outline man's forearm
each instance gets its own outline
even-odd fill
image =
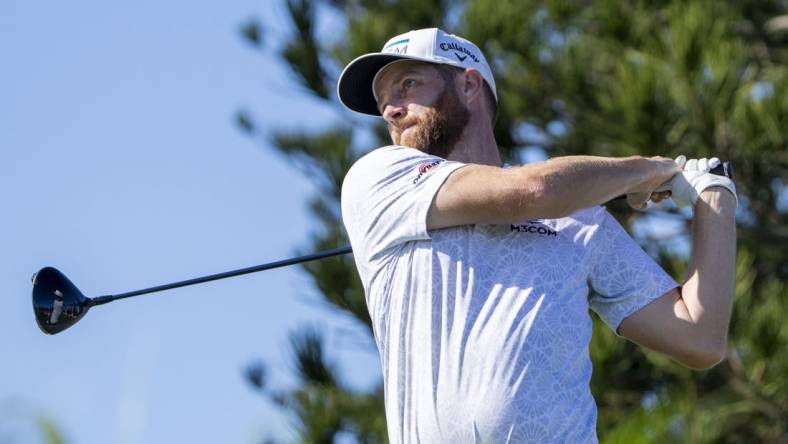
[[[608,201],[620,195],[635,192],[642,192],[647,194],[681,170],[672,160],[665,158],[648,158],[637,156],[622,158],[616,158],[585,156],[570,156],[551,159],[543,163],[531,164],[518,168],[520,174],[532,181],[534,187],[539,189],[539,198],[530,203],[530,209],[541,217],[559,217],[568,215],[580,209],[595,206]]]
[[[646,201],[650,192],[682,170],[674,161],[666,158],[646,158],[642,157],[614,158],[583,156],[569,156],[513,168],[504,169],[485,165],[473,164],[458,169],[449,176],[438,192],[428,212],[427,229],[433,229],[472,224],[504,224],[529,219],[563,217],[581,209],[599,205],[619,195],[640,192],[644,193]]]
[[[693,252],[687,279],[682,288],[682,298],[688,313],[696,325],[696,339],[699,343],[699,349],[709,353],[709,359],[718,361],[724,357],[735,283],[735,259],[736,249],[735,212],[736,202],[734,196],[726,189],[715,187],[703,191],[695,204],[692,234]]]

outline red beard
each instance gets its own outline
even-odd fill
[[[443,90],[436,100],[434,106],[426,110],[423,116],[410,118],[398,123],[398,127],[414,125],[407,129],[408,135],[399,134],[399,142],[395,138],[394,142],[399,144],[417,149],[439,157],[446,158],[451,154],[461,137],[463,131],[469,120],[469,110],[460,102],[457,92],[452,88],[445,85]]]

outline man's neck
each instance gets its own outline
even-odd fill
[[[492,128],[489,121],[483,122],[475,122],[472,120],[466,127],[459,141],[447,159],[465,163],[481,164],[500,167],[502,163],[497,144],[494,138]]]

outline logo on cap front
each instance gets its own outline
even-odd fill
[[[382,52],[386,53],[403,54],[407,54],[408,44],[411,39],[402,39],[391,43],[387,45],[383,48]]]

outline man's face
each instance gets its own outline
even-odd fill
[[[389,65],[382,71],[373,87],[377,95],[379,110],[387,123],[389,132],[394,144],[408,146],[444,158],[449,156],[458,142],[469,119],[469,111],[461,101],[454,82],[446,77],[432,64],[414,61],[403,61]]]

